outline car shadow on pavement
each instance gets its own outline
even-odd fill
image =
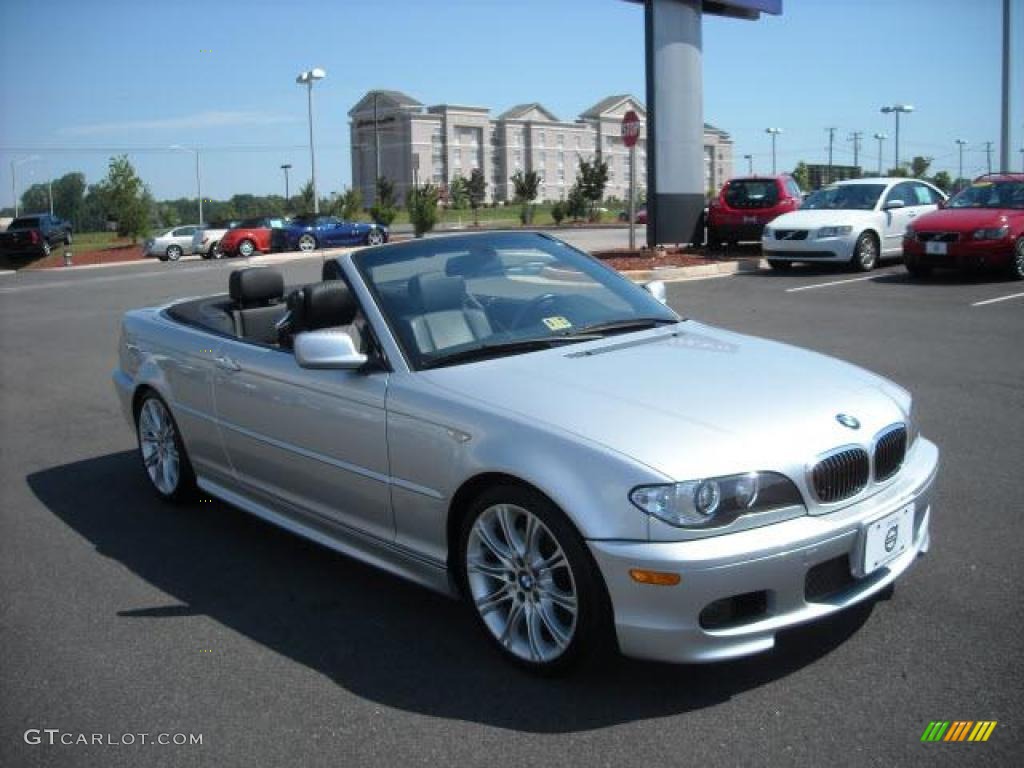
[[[178,507],[159,501],[149,488],[132,450],[58,466],[29,475],[27,482],[41,503],[98,550],[169,596],[168,602],[146,607],[128,606],[104,618],[110,621],[177,621],[203,614],[275,652],[327,676],[356,695],[387,706],[435,717],[457,719],[534,733],[567,733],[683,713],[711,706],[813,664],[858,631],[871,613],[872,601],[814,625],[782,634],[774,651],[747,659],[709,665],[666,665],[611,658],[585,666],[565,678],[545,679],[530,675],[505,662],[490,648],[463,605],[289,534],[219,501],[207,500]]]

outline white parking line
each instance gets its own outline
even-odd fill
[[[867,276],[828,282],[786,289],[786,292],[796,292],[832,286],[875,279],[876,275],[869,275]]]
[[[977,302],[972,303],[971,306],[982,306],[1017,298],[1024,297],[1024,292],[1018,293]]]

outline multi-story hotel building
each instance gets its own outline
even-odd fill
[[[380,174],[393,182],[401,202],[410,186],[430,182],[443,188],[459,175],[468,179],[473,169],[481,168],[487,181],[488,200],[509,201],[515,197],[510,177],[518,170],[538,172],[542,183],[538,200],[563,200],[574,182],[579,159],[600,158],[608,163],[609,179],[604,196],[625,199],[629,189],[629,151],[622,143],[620,128],[622,116],[632,108],[641,119],[641,132],[637,147],[637,188],[646,189],[646,113],[641,102],[627,94],[610,96],[593,105],[572,122],[563,121],[539,103],[519,104],[492,118],[488,107],[445,104],[427,107],[400,91],[377,90],[369,92],[349,111],[351,143],[353,187],[360,189],[366,204],[373,200],[375,179]],[[726,132],[705,123],[704,140],[706,189],[717,190],[732,173],[732,140]]]

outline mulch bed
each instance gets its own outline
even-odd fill
[[[88,251],[78,251],[71,245],[73,265],[77,266],[135,261],[143,258],[141,245],[122,244],[107,248]],[[64,247],[59,247],[54,249],[50,256],[23,264],[22,269],[29,270],[57,268],[64,266]]]
[[[645,248],[636,250],[622,249],[614,249],[595,251],[591,254],[608,265],[620,271],[650,270],[658,268],[682,267],[700,265],[719,260],[706,257],[702,254],[678,248],[671,248],[651,250]]]

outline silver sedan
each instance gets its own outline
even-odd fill
[[[157,256],[162,261],[177,261],[184,255],[192,253],[193,245],[193,237],[201,228],[197,225],[186,225],[169,229],[155,237],[147,239],[143,245],[143,257]]]
[[[300,535],[467,602],[485,636],[506,658],[534,670],[553,671],[612,643],[629,656],[675,662],[710,662],[770,650],[778,631],[832,614],[887,589],[927,548],[938,450],[918,432],[909,393],[890,381],[836,359],[686,320],[664,305],[664,285],[640,287],[559,240],[541,234],[503,233],[429,239],[369,248],[326,262],[323,282],[286,289],[280,272],[258,267],[232,272],[228,293],[130,312],[124,317],[114,382],[138,441],[141,465],[159,497],[183,501],[197,488]]]

